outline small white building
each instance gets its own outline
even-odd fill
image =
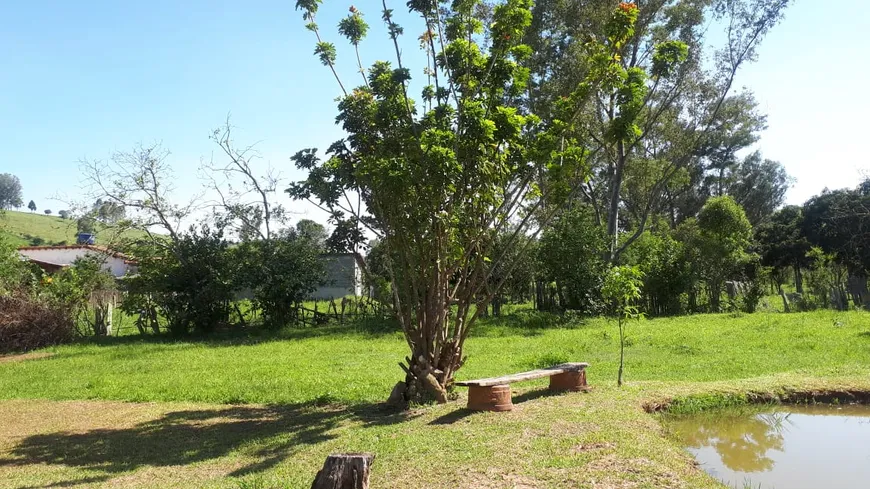
[[[126,255],[102,246],[84,244],[80,245],[46,246],[26,246],[18,249],[21,256],[39,266],[47,272],[52,273],[70,265],[77,259],[89,256],[95,256],[103,262],[103,269],[111,273],[114,277],[119,278],[129,274],[137,274],[137,263]]]
[[[312,295],[313,299],[324,300],[337,299],[348,296],[362,296],[362,271],[353,253],[343,253],[339,254],[324,254],[320,256],[326,270],[326,284],[318,288]]]

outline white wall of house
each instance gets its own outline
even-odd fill
[[[320,287],[312,294],[312,298],[321,300],[336,299],[351,295],[358,296],[362,295],[362,273],[353,254],[331,254],[321,256],[326,270],[326,278],[327,282],[324,286]]]
[[[109,271],[114,277],[122,277],[129,273],[135,273],[136,269],[135,265],[125,263],[126,259],[120,256],[114,256],[101,251],[82,247],[31,247],[19,249],[20,255],[32,259],[59,265],[71,265],[76,259],[91,256],[95,256],[103,261],[103,269]]]

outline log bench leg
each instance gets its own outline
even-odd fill
[[[577,392],[582,391],[588,391],[585,370],[581,370],[576,372],[567,372],[555,375],[550,377],[550,382],[549,389],[553,391],[573,391]]]
[[[478,386],[469,386],[468,399],[467,407],[469,410],[502,412],[512,410],[511,391],[510,384],[484,387]]]

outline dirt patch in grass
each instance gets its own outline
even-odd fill
[[[17,362],[29,360],[41,359],[50,357],[55,355],[55,353],[49,352],[32,352],[34,353],[29,353],[10,355],[0,355],[0,364],[5,363]]]
[[[609,448],[613,448],[615,446],[613,443],[605,442],[591,442],[593,443],[579,444],[571,448],[571,453],[581,453],[596,450],[600,450]]]

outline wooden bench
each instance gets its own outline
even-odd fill
[[[494,411],[510,411],[513,406],[511,399],[511,383],[550,377],[549,389],[555,391],[587,391],[587,385],[585,371],[589,364],[585,363],[566,363],[547,368],[500,377],[456,382],[456,385],[469,387],[468,402],[467,408],[471,410]]]

